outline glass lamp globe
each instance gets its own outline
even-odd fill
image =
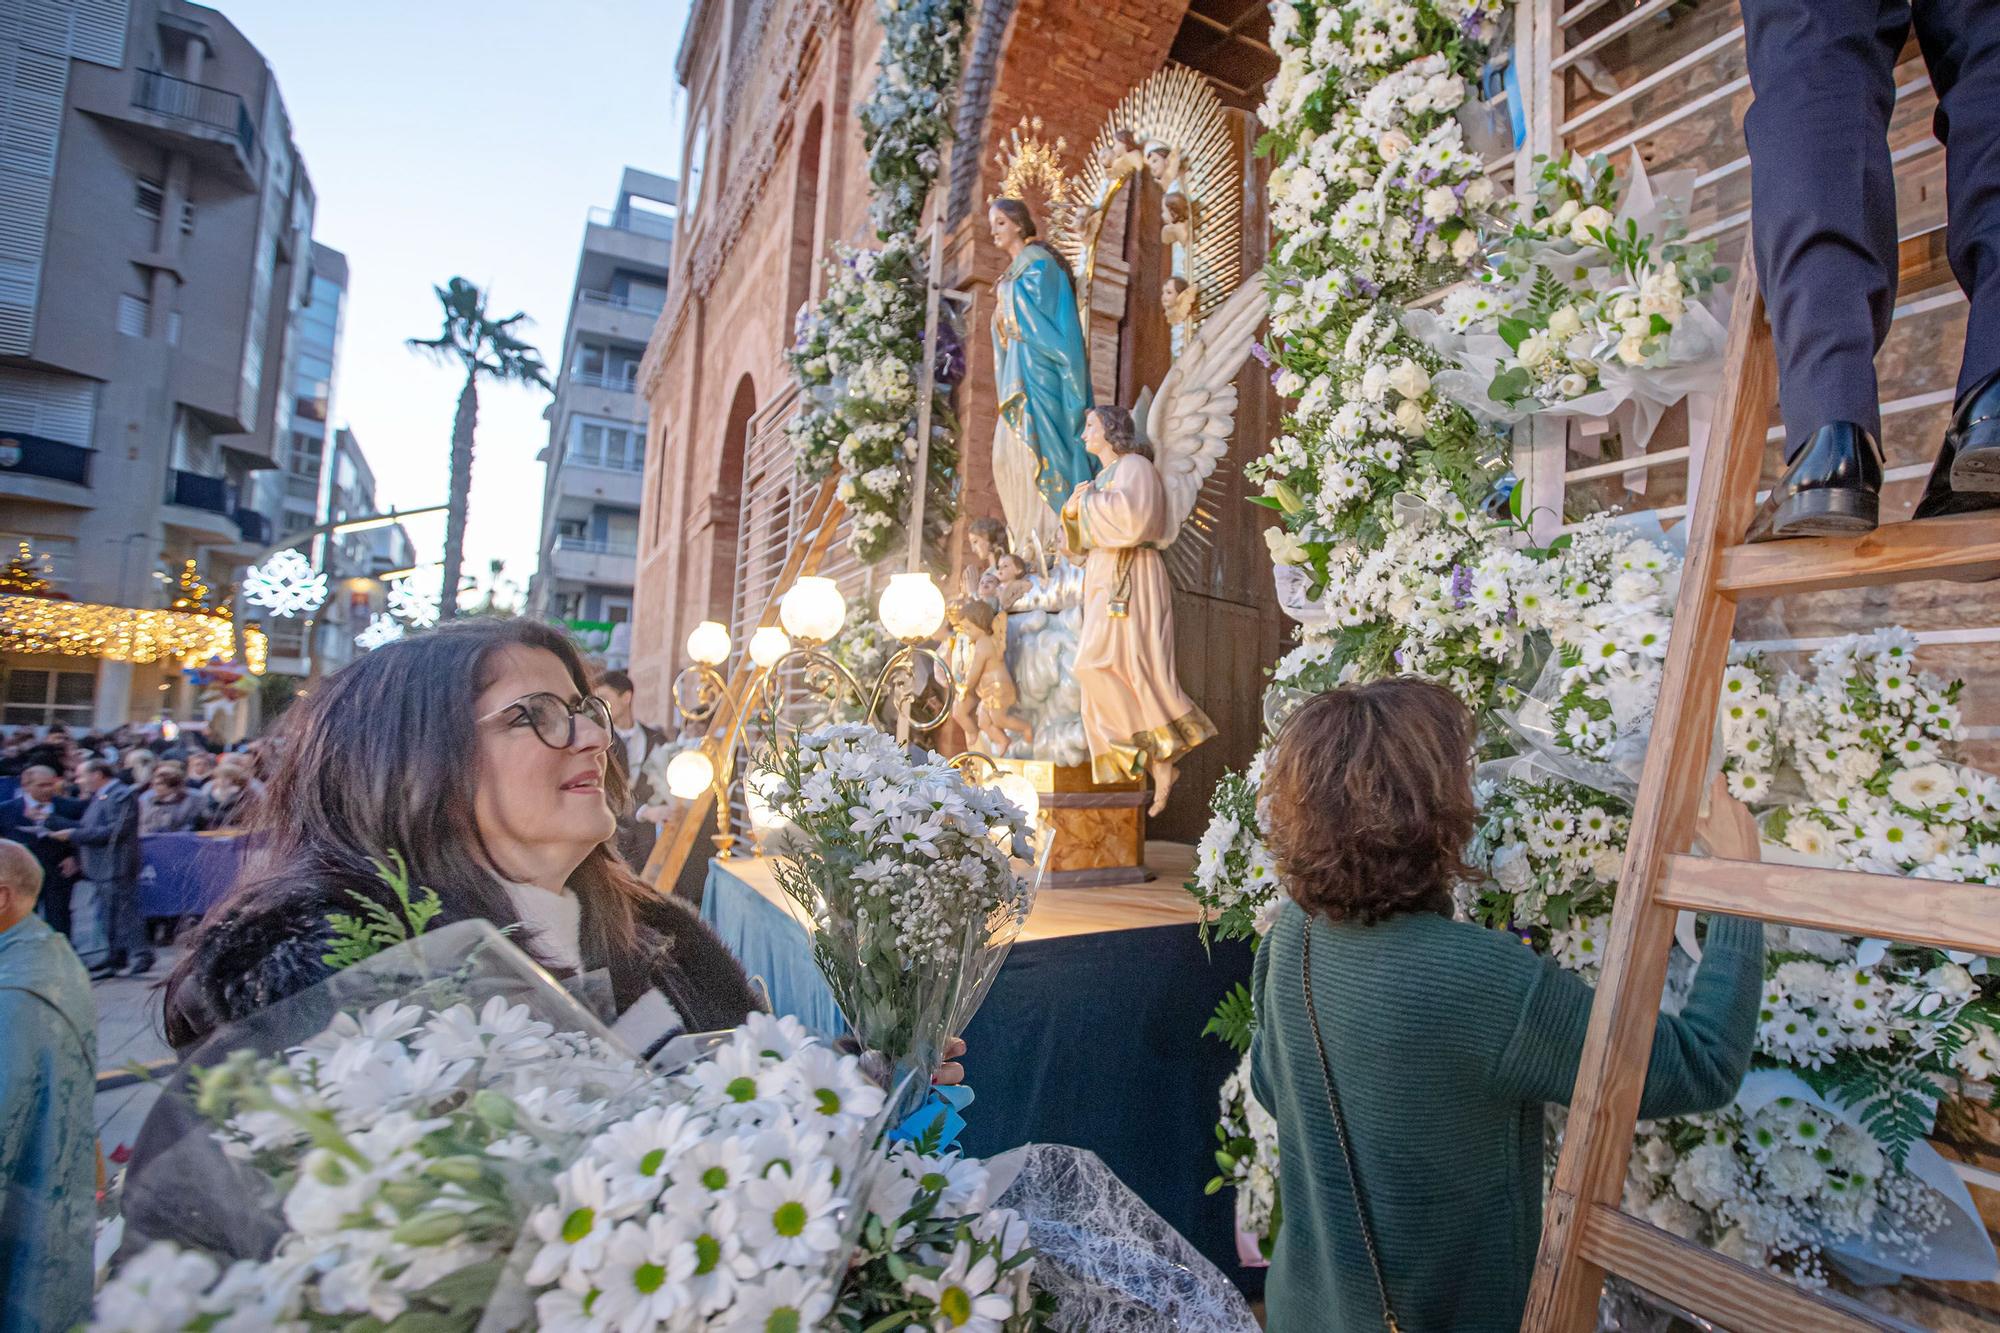
[[[730,640],[727,628],[719,622],[707,619],[696,626],[690,633],[686,644],[688,655],[694,662],[717,667],[727,660],[730,650]]]
[[[785,594],[780,603],[780,620],[784,630],[794,639],[810,643],[825,643],[834,638],[843,626],[846,615],[846,603],[834,579],[821,576],[803,576]]]
[[[748,652],[754,664],[760,669],[769,670],[791,650],[791,642],[785,631],[777,626],[761,626],[752,634],[748,646]]]
[[[927,572],[912,572],[893,575],[878,604],[878,613],[882,624],[896,638],[906,643],[932,638],[944,622],[946,607],[942,592]]]
[[[745,774],[744,795],[746,811],[753,829],[762,833],[786,826],[790,820],[773,808],[770,801],[770,790],[778,780],[777,775],[766,769],[757,768]]]
[[[993,784],[995,790],[1022,812],[1032,830],[1038,820],[1039,808],[1039,794],[1033,783],[1022,774],[1005,770],[997,778]]]
[[[708,790],[713,783],[715,772],[713,763],[702,749],[692,748],[676,754],[669,762],[666,775],[669,793],[675,798],[686,800],[698,797]]]

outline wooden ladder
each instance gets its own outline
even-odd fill
[[[836,497],[838,471],[822,481],[756,623],[758,627],[776,624],[780,599],[799,577],[816,574],[840,526],[845,508]],[[680,809],[657,840],[641,872],[641,878],[662,893],[671,894],[716,800],[712,787],[697,798],[680,803]],[[738,736],[738,721],[757,672],[746,651],[738,653],[728,678],[724,700],[717,708],[703,748],[721,772],[724,746],[734,746]]]
[[[1942,948],[2000,955],[2000,892],[1990,887],[1685,855],[1709,775],[1708,762],[1738,599],[2000,571],[2000,511],[1886,525],[1868,535],[1740,544],[1753,514],[1777,380],[1774,350],[1751,257],[1746,254],[1734,299],[1714,444],[1704,452],[1688,521],[1683,579],[1605,957],[1558,1168],[1547,1203],[1543,1237],[1522,1328],[1580,1333],[1595,1327],[1601,1281],[1610,1273],[1737,1333],[1892,1328],[1853,1301],[1810,1292],[1667,1233],[1619,1210],[1678,911],[1717,912],[1842,934],[1894,939]],[[1901,245],[1901,284],[1905,295],[1949,281],[1940,231],[1920,234]]]

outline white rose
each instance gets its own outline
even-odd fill
[[[1461,263],[1471,260],[1479,253],[1479,241],[1476,233],[1469,229],[1460,233],[1451,243],[1451,253],[1453,258]]]
[[[1671,263],[1648,275],[1641,284],[1640,308],[1643,313],[1664,315],[1670,318],[1677,318],[1685,309],[1684,290],[1675,265]]]
[[[1406,357],[1389,372],[1389,386],[1406,399],[1417,399],[1427,392],[1430,386],[1430,379],[1425,369],[1413,360]]]
[[[1490,178],[1482,176],[1475,179],[1468,184],[1464,196],[1467,203],[1475,207],[1482,207],[1491,202],[1495,194],[1495,187]]]
[[[1465,85],[1457,76],[1447,73],[1430,76],[1425,85],[1424,98],[1437,111],[1451,111],[1465,100]]]
[[[1635,297],[1628,294],[1618,298],[1612,307],[1611,316],[1613,320],[1622,322],[1639,314],[1639,304]]]
[[[1562,204],[1550,220],[1551,230],[1559,232],[1567,230],[1582,208],[1575,200],[1568,200]]]
[[[1450,187],[1438,186],[1425,191],[1422,201],[1423,215],[1430,220],[1441,222],[1456,216],[1459,208],[1459,199]]]
[[[1573,399],[1581,396],[1587,392],[1589,387],[1588,379],[1582,374],[1570,373],[1561,377],[1557,383],[1558,390],[1564,397]]]
[[[1558,309],[1550,316],[1548,328],[1549,333],[1553,338],[1568,339],[1578,334],[1582,328],[1582,318],[1574,306],[1565,306]]]
[[[1523,340],[1517,349],[1517,356],[1522,366],[1532,369],[1545,363],[1550,357],[1551,349],[1548,339],[1541,335],[1533,335]]]
[[[1579,244],[1595,244],[1595,239],[1589,234],[1592,229],[1604,230],[1612,223],[1612,214],[1601,206],[1593,206],[1575,214],[1569,228],[1570,239]]]
[[[1393,129],[1380,136],[1376,145],[1379,154],[1385,162],[1392,162],[1411,147],[1411,138],[1400,129]]]
[[[1621,321],[1620,330],[1623,335],[1642,338],[1650,336],[1652,332],[1651,316],[1642,314],[1637,314]]]
[[[1641,336],[1628,334],[1619,341],[1617,352],[1619,359],[1629,366],[1637,366],[1645,360],[1645,353],[1642,345],[1644,340]]]
[[[1398,428],[1411,437],[1421,436],[1425,429],[1425,419],[1422,410],[1416,402],[1406,399],[1397,405],[1394,415],[1394,419]]]

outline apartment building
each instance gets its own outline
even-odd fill
[[[541,457],[547,464],[538,568],[530,584],[530,612],[569,627],[610,665],[623,665],[627,656],[645,453],[647,406],[636,383],[639,363],[665,300],[678,200],[676,181],[628,167],[623,173],[614,205],[591,210],[585,229],[553,401],[548,411],[551,437]]]
[[[0,121],[8,125],[8,151],[0,159],[0,542],[9,556],[24,542],[50,577],[52,597],[0,599],[0,721],[92,725],[196,714],[182,662],[235,651],[222,618],[170,608],[175,577],[190,562],[216,588],[232,583],[277,535],[255,502],[253,475],[284,463],[295,414],[293,313],[311,294],[314,196],[273,72],[257,49],[217,10],[176,0],[40,0],[0,7]]]

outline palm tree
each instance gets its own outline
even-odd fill
[[[442,307],[442,328],[437,338],[405,340],[411,349],[465,372],[465,382],[458,399],[451,448],[449,502],[439,612],[441,620],[456,615],[468,508],[480,378],[551,388],[546,366],[539,352],[511,331],[527,319],[521,311],[498,321],[487,316],[487,295],[463,277],[453,276],[446,287],[433,287]]]

